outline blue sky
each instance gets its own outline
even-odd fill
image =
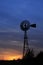
[[[6,27],[6,28],[13,28],[13,27],[16,28],[16,27],[19,28],[19,27],[17,27],[17,26],[19,26],[20,22],[25,19],[28,19],[31,23],[36,23],[38,27],[36,27],[42,31],[42,27],[43,27],[43,0],[18,0],[18,1],[17,0],[0,0],[0,22],[2,24],[2,27],[4,27],[5,28]],[[16,25],[17,25],[17,26]]]
[[[37,26],[36,29],[30,28],[30,30],[28,31],[28,36],[29,36],[29,43],[30,43],[30,47],[39,48],[39,51],[40,49],[43,50],[43,0],[0,0],[0,48],[2,48],[3,49],[4,48],[5,49],[6,48],[6,49],[13,49],[13,50],[17,50],[17,49],[20,51],[18,48],[19,47],[15,48],[15,44],[16,46],[19,46],[19,44],[20,44],[20,47],[22,45],[23,42],[22,42],[23,39],[22,40],[23,36],[22,35],[23,35],[23,32],[20,30],[20,24],[21,22],[26,19],[29,20],[32,25],[32,23],[36,23],[36,25]],[[20,42],[22,43],[20,44]],[[14,48],[13,45],[14,45]],[[15,42],[15,41],[17,41]],[[19,44],[18,43],[19,42]],[[6,46],[8,46],[6,47]],[[12,32],[12,33],[11,33]],[[11,44],[10,44],[11,43]],[[1,51],[1,50],[0,50]],[[2,51],[3,52],[3,51]],[[1,53],[1,52],[0,53]]]

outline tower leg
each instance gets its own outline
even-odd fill
[[[24,40],[23,51],[23,58],[25,55],[25,40]]]
[[[23,58],[27,52],[28,53],[29,48],[28,47],[28,43],[27,32],[25,30],[24,35],[24,40],[23,51]]]

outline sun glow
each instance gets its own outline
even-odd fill
[[[8,49],[8,50],[3,49],[5,50],[1,49],[0,56],[0,60],[15,60],[23,58],[22,57],[22,53],[21,55],[20,51],[13,50],[9,49],[11,50]]]
[[[5,55],[4,60],[14,60],[21,59],[23,57],[20,55],[16,55],[18,56],[6,56]]]
[[[0,55],[0,60],[13,60],[22,59],[22,55],[15,55],[17,56],[9,55]]]

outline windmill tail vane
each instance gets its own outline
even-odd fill
[[[30,26],[34,28],[36,28],[36,24],[31,24]]]

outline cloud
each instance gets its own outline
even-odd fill
[[[0,35],[0,48],[10,49],[14,49],[19,51],[22,50],[23,46],[23,35],[19,33],[14,32],[16,33],[12,32],[1,32]],[[30,46],[32,46],[30,45],[37,47],[35,48],[39,47],[37,48],[43,48],[43,40],[40,40],[40,36],[38,40],[38,38],[35,38],[37,37],[32,35],[29,37],[32,37],[28,39],[28,42]]]
[[[20,45],[20,41],[18,44],[18,41],[14,42],[8,41],[0,41],[0,48],[9,49],[17,50],[20,51],[20,49],[23,50],[21,48],[23,47]],[[17,42],[17,43],[16,44],[16,42]]]

